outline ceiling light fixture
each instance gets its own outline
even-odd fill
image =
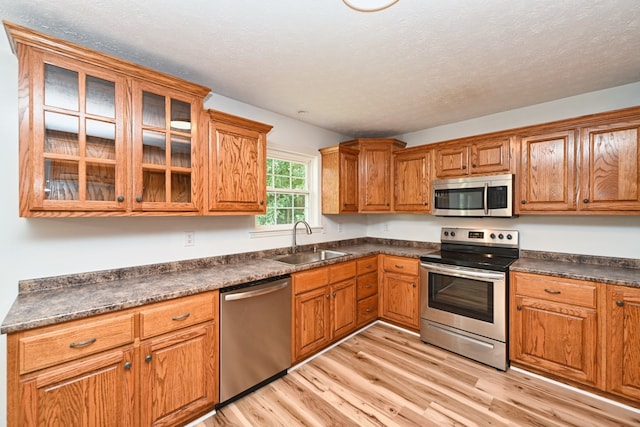
[[[346,5],[352,9],[362,12],[374,12],[382,10],[390,7],[400,0],[342,0]]]

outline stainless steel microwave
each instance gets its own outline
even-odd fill
[[[513,217],[513,189],[514,175],[510,174],[496,175],[436,180],[432,182],[433,192],[433,214],[437,216],[472,217]]]

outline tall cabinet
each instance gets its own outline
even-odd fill
[[[20,172],[20,216],[66,216],[175,213],[193,214],[201,208],[201,147],[198,122],[204,96],[210,92],[208,88],[173,77],[5,22],[5,26],[19,62]]]

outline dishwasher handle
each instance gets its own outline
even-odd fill
[[[255,290],[251,290],[235,293],[228,294],[224,296],[225,301],[241,300],[259,296],[267,294],[272,293],[285,288],[289,285],[289,281],[285,281],[269,287],[264,288]]]

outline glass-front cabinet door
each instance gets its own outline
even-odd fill
[[[197,128],[198,111],[196,107],[201,100],[161,86],[148,83],[136,82],[134,86],[133,145],[133,185],[134,209],[148,211],[197,211],[200,203],[197,199],[196,190],[199,183],[197,173]]]
[[[125,210],[127,205],[126,194],[127,185],[126,178],[124,108],[125,79],[120,75],[98,67],[36,51],[33,51],[32,71],[33,93],[33,137],[31,170],[32,182],[30,205],[33,210],[69,211],[112,211]]]

